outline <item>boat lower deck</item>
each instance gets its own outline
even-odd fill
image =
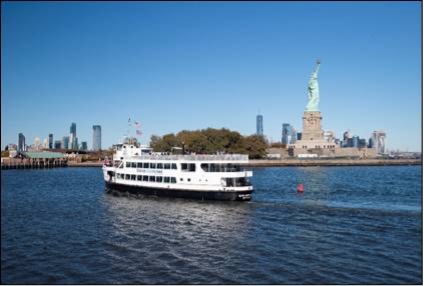
[[[140,186],[128,185],[109,182],[106,181],[106,186],[108,189],[136,194],[148,195],[162,197],[169,197],[184,198],[204,200],[234,201],[247,201],[251,200],[251,196],[252,190],[242,191],[207,191],[185,190],[179,190],[167,188],[159,188]]]

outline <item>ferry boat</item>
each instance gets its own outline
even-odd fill
[[[243,201],[250,201],[253,190],[250,180],[253,172],[244,170],[240,165],[248,163],[248,155],[231,155],[227,154],[219,155],[179,155],[153,152],[152,148],[141,147],[136,144],[124,144],[113,145],[115,152],[111,161],[105,161],[103,165],[103,174],[107,189],[145,195],[152,195],[160,197],[172,197],[208,200]]]

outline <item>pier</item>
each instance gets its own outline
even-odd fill
[[[63,154],[59,153],[51,152],[24,152],[21,154],[21,158],[1,158],[1,170],[14,169],[40,169],[62,167],[68,167],[68,161]]]

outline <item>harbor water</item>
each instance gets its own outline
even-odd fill
[[[422,166],[391,166],[387,167],[317,167],[255,168],[252,180],[255,190],[251,202],[213,202],[166,198],[115,196],[105,191],[101,168],[61,168],[46,170],[7,170],[1,172],[1,282],[8,284],[107,284],[115,283],[136,284],[240,284],[422,284]],[[299,182],[304,185],[304,193],[296,192]]]

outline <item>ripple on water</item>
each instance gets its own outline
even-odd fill
[[[2,256],[2,283],[45,284],[240,284],[422,284],[421,166],[408,167],[316,168],[266,168],[254,170],[255,175],[252,180],[256,190],[250,203],[204,202],[176,199],[123,196],[115,196],[105,192],[100,168],[76,168],[48,170],[14,170],[2,172],[1,210],[2,214]],[[296,188],[298,181],[304,182],[305,194],[296,194]]]

